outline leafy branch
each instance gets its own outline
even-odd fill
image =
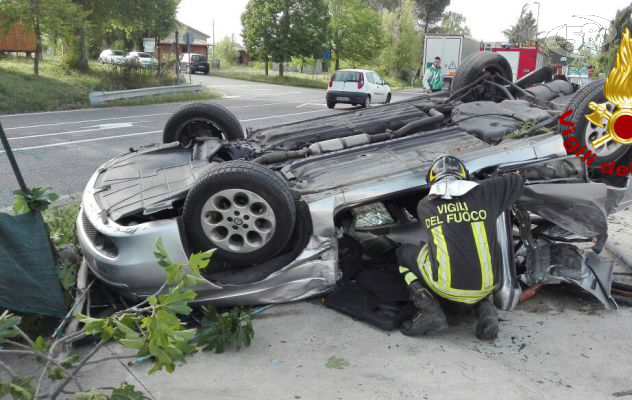
[[[7,382],[0,382],[0,396],[9,395],[15,400],[56,399],[62,394],[75,394],[77,399],[90,400],[104,399],[119,400],[132,400],[143,399],[144,395],[134,389],[133,385],[124,384],[117,388],[92,389],[86,392],[77,378],[79,371],[86,366],[110,360],[128,358],[151,359],[153,363],[150,374],[163,370],[173,373],[177,362],[183,362],[200,347],[205,351],[215,350],[218,354],[233,344],[236,350],[250,345],[254,332],[252,326],[252,314],[249,310],[235,309],[220,314],[214,307],[203,307],[204,314],[199,330],[189,328],[179,317],[191,315],[192,309],[188,304],[198,296],[191,288],[204,282],[200,272],[209,265],[214,250],[192,255],[186,267],[170,258],[162,242],[158,238],[154,254],[158,263],[166,272],[166,281],[156,293],[140,303],[105,318],[95,318],[79,314],[74,315],[84,324],[82,330],[52,341],[47,341],[41,337],[31,340],[20,328],[21,317],[5,312],[0,316],[0,354],[20,354],[33,356],[41,365],[36,382],[34,375],[20,376],[6,363],[0,361],[0,369],[5,371],[11,379]],[[60,350],[65,346],[87,336],[95,336],[99,341],[86,355],[66,354]],[[136,352],[133,356],[115,356],[92,359],[108,342],[115,342]],[[42,391],[46,380],[51,381],[49,392]],[[67,389],[72,382],[78,391],[72,392]],[[105,395],[104,390],[109,390],[111,395]]]

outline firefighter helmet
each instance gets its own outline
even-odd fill
[[[469,172],[463,162],[456,157],[448,154],[446,154],[438,157],[433,161],[426,175],[426,181],[428,184],[432,184],[445,177],[450,176],[464,180],[469,180],[470,178]]]

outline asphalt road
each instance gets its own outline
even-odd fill
[[[61,196],[78,198],[91,174],[106,160],[126,152],[129,148],[161,141],[162,129],[169,115],[185,103],[171,103],[158,105],[105,108],[96,108],[68,111],[6,115],[0,115],[0,120],[8,137],[28,187],[50,187]],[[325,102],[325,90],[293,87],[198,75],[194,75],[192,80],[221,92],[225,97],[216,101],[233,111],[245,128],[267,126],[333,114],[353,107],[339,104],[334,110],[327,109]],[[4,151],[0,148],[0,210],[13,204],[12,191],[18,187]],[[400,101],[419,94],[421,90],[409,89],[393,92],[393,101]]]

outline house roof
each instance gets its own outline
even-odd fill
[[[183,43],[183,37],[186,32],[192,32],[195,40],[190,44],[197,45],[208,45],[207,40],[210,36],[198,30],[179,21],[178,20],[179,43]],[[171,44],[175,43],[175,31],[159,41],[162,44]]]

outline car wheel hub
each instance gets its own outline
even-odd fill
[[[235,253],[250,253],[263,247],[272,239],[276,226],[276,218],[269,203],[259,195],[251,191],[242,189],[226,189],[213,194],[204,204],[201,211],[202,227],[206,236],[218,248]]]

